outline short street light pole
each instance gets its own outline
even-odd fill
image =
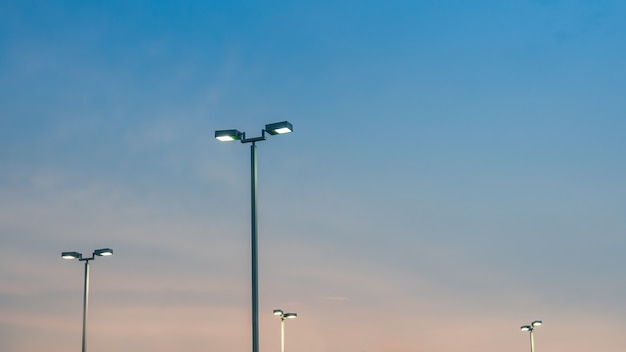
[[[77,252],[62,252],[62,258],[70,260],[73,259],[77,259],[85,262],[84,281],[83,311],[82,338],[82,352],[86,352],[86,324],[88,309],[89,281],[89,262],[95,259],[96,256],[109,256],[113,254],[113,250],[109,248],[102,248],[94,251],[91,257],[87,258],[83,258],[81,253]]]
[[[285,313],[281,310],[276,308],[273,312],[274,315],[279,317],[281,320],[281,352],[285,352],[284,335],[285,335],[284,331],[285,319],[294,319],[297,317],[297,313]]]
[[[530,335],[530,342],[531,352],[534,352],[534,334],[533,332],[535,328],[542,325],[542,321],[538,320],[535,320],[537,321],[533,321],[530,325],[525,325],[520,328],[523,331],[529,331]]]
[[[260,137],[246,138],[246,134],[235,129],[227,130],[219,130],[215,131],[215,138],[219,141],[225,142],[239,140],[243,143],[251,143],[251,239],[252,273],[252,352],[259,352],[259,325],[258,302],[258,269],[257,246],[257,165],[256,142],[258,142],[266,140],[265,132],[271,135],[285,134],[292,132],[293,128],[292,124],[286,121],[275,123],[267,124],[263,130]]]

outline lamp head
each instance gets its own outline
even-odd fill
[[[102,248],[104,249],[99,249],[94,251],[94,255],[101,256],[109,256],[113,255],[113,250],[109,248]]]
[[[80,259],[82,258],[82,254],[78,252],[72,251],[68,251],[70,252],[62,252],[62,258],[65,259],[71,260],[74,259]]]
[[[215,138],[219,141],[225,142],[230,141],[240,140],[242,137],[243,133],[235,129],[231,129],[229,130],[221,130],[215,131]]]
[[[265,131],[267,132],[271,135],[282,134],[293,132],[293,128],[292,124],[287,121],[283,121],[283,122],[268,124],[265,127]]]

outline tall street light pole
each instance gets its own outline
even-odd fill
[[[245,132],[241,132],[235,129],[227,130],[219,130],[215,131],[215,138],[223,142],[239,140],[243,143],[251,143],[251,246],[252,268],[252,352],[259,352],[259,325],[258,302],[258,269],[257,246],[257,163],[256,142],[258,142],[266,140],[266,132],[271,135],[283,134],[293,132],[293,125],[287,121],[282,122],[267,124],[262,131],[260,137],[246,138]]]
[[[294,319],[297,317],[297,313],[285,313],[281,310],[280,309],[276,309],[272,311],[274,315],[279,317],[281,321],[281,352],[285,352],[284,334],[285,319]]]
[[[105,248],[101,249],[98,249],[94,251],[91,257],[87,258],[83,258],[81,253],[77,252],[62,252],[62,258],[70,260],[73,259],[77,259],[85,262],[84,271],[84,284],[83,307],[82,337],[82,352],[86,352],[86,324],[88,309],[89,281],[89,262],[95,259],[96,256],[109,256],[113,254],[113,250],[109,248]]]
[[[533,321],[530,325],[525,325],[520,328],[523,331],[529,331],[530,335],[530,342],[531,352],[534,352],[534,332],[533,332],[535,328],[542,325],[542,321],[538,320],[535,320],[537,321]]]

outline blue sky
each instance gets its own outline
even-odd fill
[[[259,223],[261,351],[279,349],[279,323],[270,313],[277,308],[298,312],[299,318],[287,324],[287,348],[302,351],[385,351],[528,350],[528,338],[518,327],[540,318],[546,323],[536,334],[537,349],[621,352],[626,348],[623,269],[626,152],[624,108],[626,5],[618,1],[379,1],[307,2],[265,1],[144,2],[8,1],[0,3],[0,123],[0,351],[68,350],[80,346],[82,266],[61,260],[60,251],[113,247],[115,256],[96,260],[92,267],[89,337],[91,351],[250,350],[249,268],[249,145],[214,141],[214,130],[235,128],[257,136],[266,123],[290,120],[295,132],[259,143]]]

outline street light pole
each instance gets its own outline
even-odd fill
[[[281,317],[281,352],[283,352],[285,351],[285,347],[284,340],[285,342],[284,335],[284,329],[285,325],[284,318]]]
[[[531,352],[534,352],[534,329],[537,327],[542,325],[542,321],[538,320],[535,321],[534,321],[529,325],[525,325],[520,328],[523,331],[529,331],[530,339],[530,344]]]
[[[258,248],[257,241],[258,237],[257,214],[257,162],[256,143],[252,142],[250,149],[251,149],[251,245],[252,271],[251,275],[252,279],[252,328],[253,352],[259,352],[259,321],[258,298]]]
[[[77,252],[62,252],[62,259],[77,259],[85,262],[84,269],[83,313],[82,330],[82,352],[86,352],[86,325],[88,313],[89,282],[89,262],[95,259],[96,256],[109,256],[113,254],[113,250],[109,248],[102,248],[94,251],[91,257],[87,258],[83,258],[81,253]]]
[[[284,344],[285,338],[285,332],[284,334],[285,328],[285,319],[294,319],[297,317],[297,313],[285,313],[281,310],[276,308],[273,312],[274,315],[279,317],[281,321],[281,352],[285,352],[285,342]]]
[[[232,141],[239,140],[243,143],[251,143],[251,250],[252,268],[251,272],[252,290],[252,352],[259,352],[259,324],[258,301],[258,255],[257,232],[257,159],[256,142],[266,140],[265,132],[271,135],[283,134],[293,132],[293,125],[287,121],[282,122],[267,124],[262,131],[261,137],[246,138],[245,133],[234,129],[228,130],[219,130],[215,131],[215,138],[220,141]]]
[[[85,259],[84,285],[83,308],[82,336],[82,352],[86,352],[86,323],[88,312],[88,307],[89,285],[89,259]],[[78,260],[83,260],[82,258]]]

